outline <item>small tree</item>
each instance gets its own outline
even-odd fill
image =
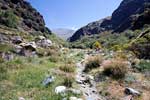
[[[97,41],[93,44],[93,48],[97,50],[101,49],[102,48],[101,44]]]

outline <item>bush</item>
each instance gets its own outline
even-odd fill
[[[150,71],[150,61],[143,60],[142,59],[138,65],[135,65],[135,68],[139,69],[138,70],[142,72],[149,71]]]
[[[124,61],[120,60],[112,60],[111,63],[107,63],[103,65],[104,69],[104,74],[108,76],[110,76],[115,79],[120,79],[124,78],[126,73],[127,73],[127,65]]]
[[[66,64],[64,65],[59,67],[59,69],[63,71],[68,73],[72,73],[75,72],[75,66],[72,64]]]
[[[100,65],[102,61],[103,60],[101,56],[93,56],[95,57],[90,57],[88,60],[88,61],[85,66],[84,72],[88,72],[94,68],[98,68]]]
[[[102,48],[101,44],[97,41],[93,44],[93,48],[95,49],[99,49]]]
[[[16,15],[11,11],[7,11],[5,12],[0,12],[0,23],[12,28],[16,28],[18,23],[18,20]]]

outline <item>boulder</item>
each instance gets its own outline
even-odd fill
[[[20,53],[24,56],[32,56],[36,54],[36,47],[37,47],[35,43],[36,42],[30,42],[28,43],[21,43],[20,46],[22,46],[22,49]]]
[[[44,39],[37,41],[37,44],[38,46],[46,48],[52,46],[52,41],[48,39]]]
[[[44,86],[47,86],[54,81],[54,77],[52,76],[48,76],[50,77],[46,77],[42,83]]]
[[[125,93],[128,95],[139,96],[142,94],[138,91],[132,88],[126,87],[125,89]]]
[[[14,48],[14,52],[18,54],[20,54],[21,51],[23,47],[18,45],[17,44]]]
[[[65,93],[66,91],[66,87],[64,86],[57,86],[55,89],[55,93],[58,94]]]
[[[35,42],[29,42],[27,43],[22,43],[19,45],[25,48],[28,49],[35,51],[36,51],[36,49],[37,47]]]
[[[14,36],[12,40],[13,43],[18,44],[22,43],[23,41],[21,37],[19,36]]]

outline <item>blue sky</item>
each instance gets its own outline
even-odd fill
[[[60,28],[65,28],[76,29],[81,27],[84,26],[90,22],[95,21],[100,19],[111,15],[114,10],[118,7],[122,0],[28,0],[34,8],[36,8],[43,16],[47,26],[51,29]]]

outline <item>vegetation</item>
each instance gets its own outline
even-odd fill
[[[103,59],[101,56],[95,56],[90,58],[89,58],[85,66],[84,72],[88,72],[95,68],[101,67],[100,66],[100,65]]]
[[[97,41],[93,44],[93,48],[96,49],[101,49],[102,48],[101,44]]]
[[[1,10],[0,15],[0,23],[5,25],[11,28],[16,28],[18,23],[18,19],[16,15],[11,11],[2,12]]]
[[[70,76],[66,77],[65,78],[63,84],[64,85],[68,87],[72,87],[73,81],[74,83],[74,78]]]
[[[142,72],[149,71],[150,71],[150,62],[145,60],[141,60],[139,64],[134,66],[136,67],[134,68],[136,68],[140,71]]]
[[[71,64],[66,64],[61,66],[60,65],[59,69],[65,72],[70,73],[74,73],[75,71],[75,65]]]
[[[108,76],[110,76],[115,79],[120,79],[124,78],[126,73],[127,73],[127,64],[123,61],[118,59],[116,60],[112,60],[111,63],[107,63],[103,65],[104,69],[104,74]]]

